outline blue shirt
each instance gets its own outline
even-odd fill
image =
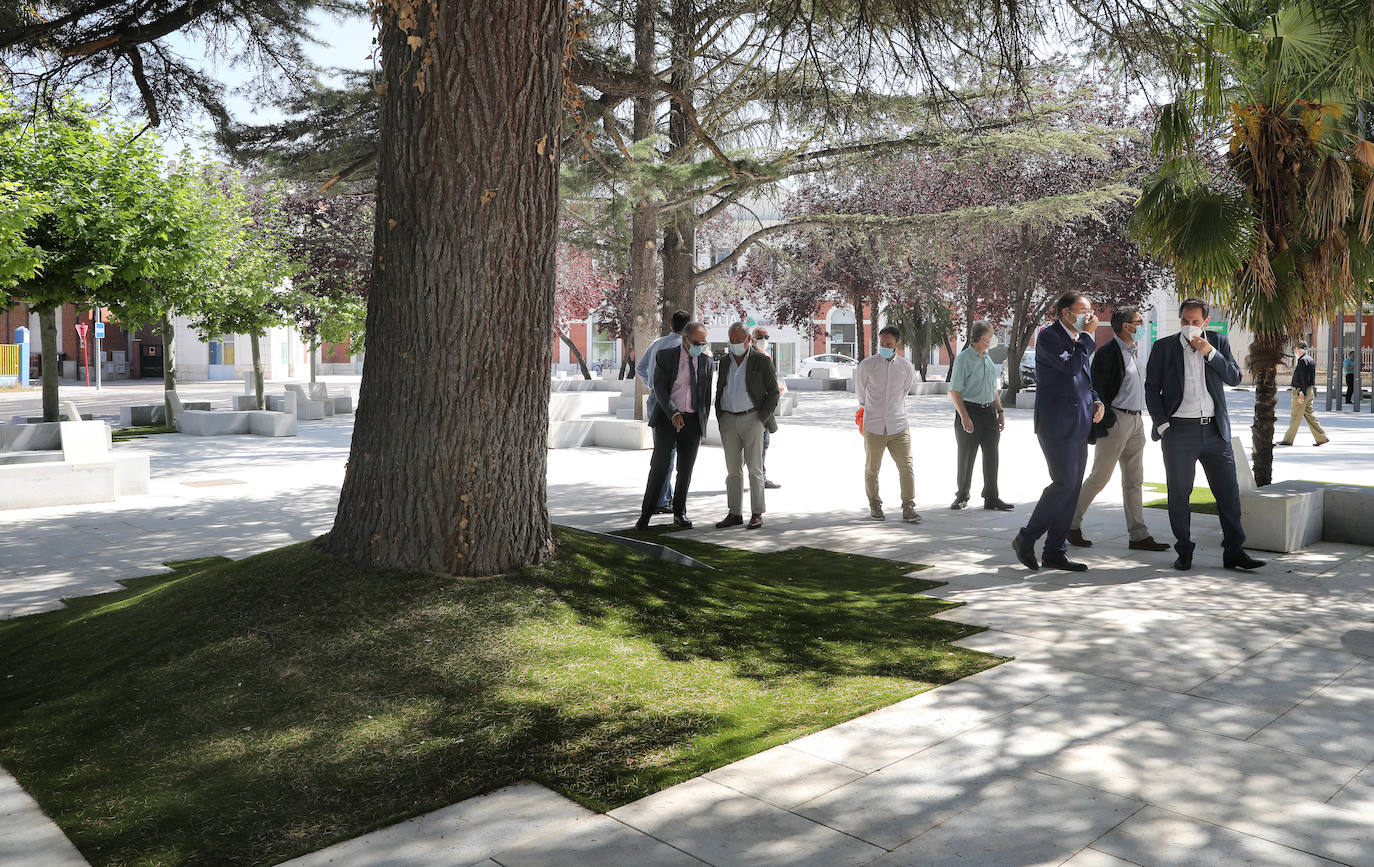
[[[1344,372],[1348,374],[1354,373],[1355,360],[1353,358],[1347,357],[1344,362]]]
[[[956,357],[950,374],[949,391],[958,391],[965,402],[988,404],[994,402],[997,380],[996,366],[990,358],[970,346],[962,351]]]

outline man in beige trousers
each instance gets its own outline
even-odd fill
[[[914,365],[896,351],[902,334],[896,326],[887,326],[879,332],[879,354],[866,358],[858,364],[855,374],[855,391],[863,413],[863,434],[865,449],[865,488],[870,507],[870,517],[876,520],[885,520],[878,488],[878,476],[884,451],[890,454],[899,471],[903,516],[903,521],[919,524],[921,517],[915,510],[915,485],[910,438],[905,402],[914,380]]]
[[[1093,543],[1084,537],[1080,527],[1088,507],[1110,480],[1117,467],[1121,468],[1124,508],[1129,537],[1129,549],[1165,552],[1171,546],[1153,539],[1144,519],[1142,496],[1144,450],[1146,442],[1143,414],[1145,410],[1144,367],[1137,357],[1135,335],[1144,324],[1138,306],[1122,306],[1114,310],[1110,321],[1116,336],[1095,352],[1091,367],[1093,388],[1106,408],[1101,421],[1093,425],[1089,441],[1094,443],[1094,460],[1090,474],[1083,484],[1066,539],[1072,546],[1091,547]]]
[[[753,348],[753,340],[744,322],[735,322],[728,328],[729,355],[720,362],[717,378],[716,409],[727,473],[726,482],[728,515],[715,526],[722,529],[745,524],[742,512],[743,490],[742,464],[748,468],[750,483],[751,515],[746,529],[762,528],[765,509],[765,489],[762,454],[765,432],[776,429],[775,413],[780,393],[775,369],[770,357]]]
[[[1290,414],[1290,424],[1282,440],[1274,444],[1281,446],[1293,446],[1302,422],[1306,421],[1314,438],[1314,446],[1321,446],[1330,441],[1315,414],[1315,390],[1316,366],[1314,361],[1308,354],[1308,345],[1304,342],[1299,342],[1296,348],[1296,357],[1291,384],[1292,400]]]

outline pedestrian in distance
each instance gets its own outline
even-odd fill
[[[686,512],[686,503],[694,465],[700,443],[704,438],[712,400],[712,365],[709,354],[706,327],[700,322],[690,322],[685,325],[677,347],[662,347],[653,358],[654,407],[649,422],[653,429],[654,445],[649,476],[636,529],[647,529],[669,471],[669,465],[674,449],[677,455],[676,484],[672,500],[673,526],[689,530],[693,525]]]
[[[860,361],[855,372],[855,390],[863,415],[862,427],[865,450],[865,491],[870,505],[870,517],[875,520],[886,520],[879,493],[878,476],[884,451],[890,455],[899,472],[903,521],[919,524],[921,517],[915,510],[915,484],[906,401],[915,376],[914,365],[896,350],[902,337],[898,327],[888,325],[879,331],[879,353]]]
[[[1052,481],[1044,490],[1029,520],[1012,540],[1012,547],[1019,561],[1033,571],[1041,567],[1034,554],[1034,544],[1043,535],[1045,539],[1041,559],[1045,566],[1070,571],[1085,571],[1088,566],[1068,559],[1066,537],[1081,490],[1091,426],[1102,420],[1105,408],[1092,388],[1089,365],[1094,349],[1098,319],[1086,294],[1070,290],[1056,301],[1056,322],[1038,332],[1036,343],[1037,394],[1034,411],[1035,429]]]
[[[650,390],[646,404],[646,421],[652,419],[655,402],[652,378],[654,370],[654,359],[658,351],[665,347],[675,346],[680,343],[682,330],[690,319],[690,315],[686,311],[678,310],[671,317],[671,332],[653,341],[636,364],[636,372],[638,379]],[[671,513],[672,491],[671,478],[675,455],[675,451],[669,454],[668,469],[655,511],[658,515]]]
[[[1181,330],[1177,339],[1164,339],[1155,344],[1148,359],[1145,388],[1147,406],[1151,416],[1153,440],[1161,440],[1166,474],[1168,509],[1177,555],[1175,569],[1191,570],[1196,544],[1192,541],[1190,503],[1197,463],[1201,463],[1217,505],[1223,536],[1223,565],[1229,569],[1257,569],[1266,563],[1250,556],[1243,548],[1245,539],[1224,385],[1237,386],[1242,376],[1225,335],[1206,330],[1210,307],[1199,298],[1187,298],[1180,306]]]
[[[726,467],[727,516],[715,525],[719,530],[744,524],[742,509],[743,491],[742,464],[749,469],[751,516],[746,527],[751,530],[762,528],[765,509],[765,494],[762,452],[765,433],[776,428],[774,417],[780,394],[775,369],[769,357],[753,348],[753,340],[744,322],[735,322],[729,328],[729,357],[722,362],[718,372],[715,403]]]
[[[996,366],[987,353],[998,343],[990,322],[981,320],[971,323],[968,346],[957,355],[951,367],[949,382],[950,396],[955,409],[954,427],[957,449],[957,490],[951,509],[958,510],[968,507],[974,461],[982,451],[983,484],[981,494],[986,510],[1010,511],[1014,506],[1000,499],[998,487],[999,448],[1000,436],[1005,427],[1004,412],[997,389],[998,379]]]
[[[1315,362],[1308,353],[1309,346],[1304,342],[1299,342],[1295,349],[1296,356],[1290,387],[1291,397],[1290,424],[1283,438],[1274,445],[1279,446],[1293,446],[1302,421],[1306,422],[1314,438],[1314,446],[1321,446],[1330,441],[1315,414],[1315,391],[1316,369]]]
[[[1128,547],[1133,550],[1168,551],[1169,544],[1154,540],[1145,522],[1142,497],[1144,453],[1146,441],[1143,413],[1145,409],[1144,368],[1137,356],[1136,334],[1144,323],[1138,306],[1128,305],[1114,309],[1111,319],[1114,338],[1096,351],[1091,362],[1092,387],[1105,408],[1101,420],[1092,426],[1088,442],[1094,445],[1093,465],[1079,495],[1067,539],[1073,546],[1090,547],[1094,544],[1083,536],[1081,529],[1086,511],[1119,466],[1121,471],[1124,510],[1129,536]]]
[[[1346,390],[1345,388],[1344,403],[1349,404],[1353,404],[1353,400],[1355,388],[1356,360],[1356,353],[1352,351],[1348,353],[1343,365]]]
[[[770,336],[765,328],[758,326],[753,330],[752,335],[754,342],[754,349],[772,358]],[[765,429],[763,442],[762,457],[765,489],[779,489],[781,485],[768,477],[766,466],[766,457],[771,441],[771,433],[776,431],[776,420],[772,430]],[[779,382],[778,388],[781,393],[786,391],[785,385]]]

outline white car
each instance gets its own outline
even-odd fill
[[[812,371],[824,369],[832,372],[828,375],[832,378],[844,378],[851,377],[857,364],[857,360],[847,356],[833,353],[812,356],[802,360],[798,371],[804,376],[813,377]]]

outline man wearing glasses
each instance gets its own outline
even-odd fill
[[[1137,357],[1136,334],[1144,325],[1138,306],[1123,306],[1114,310],[1110,321],[1116,337],[1096,351],[1091,366],[1092,387],[1106,408],[1101,421],[1093,425],[1089,440],[1095,443],[1093,467],[1081,490],[1067,539],[1070,544],[1080,547],[1091,547],[1093,543],[1084,537],[1081,530],[1084,515],[1095,497],[1104,488],[1119,465],[1121,469],[1124,505],[1130,548],[1135,550],[1166,551],[1171,546],[1154,540],[1144,520],[1142,497],[1144,451],[1146,440],[1142,414],[1145,409],[1144,368]]]
[[[654,356],[653,390],[654,394],[653,409],[649,422],[653,429],[654,441],[650,472],[636,529],[646,529],[654,513],[666,479],[674,448],[677,455],[677,471],[672,502],[673,526],[688,530],[694,525],[686,513],[686,502],[699,445],[704,437],[712,399],[712,368],[705,324],[690,321],[683,329],[680,343],[674,348],[663,348]]]

